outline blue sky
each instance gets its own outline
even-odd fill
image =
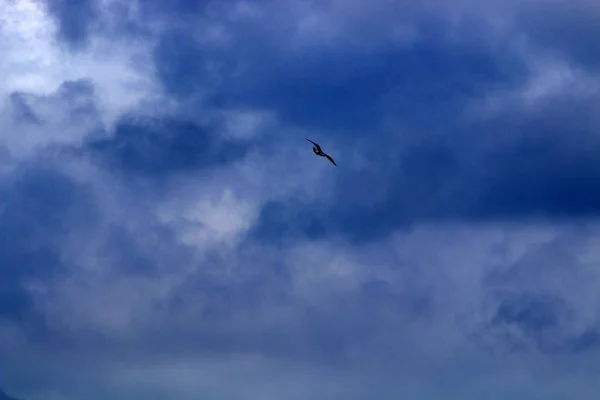
[[[600,388],[596,374],[600,356],[600,102],[600,6],[592,0],[498,1],[237,0],[215,1],[9,0],[0,7],[0,385],[11,396],[34,400],[232,399],[359,400],[595,399]],[[337,167],[314,155],[305,137],[315,140],[337,160]]]

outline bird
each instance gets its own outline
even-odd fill
[[[311,140],[307,138],[305,139],[313,144],[313,152],[317,155],[322,157],[326,157],[330,162],[334,164],[334,166],[338,166],[337,165],[333,158],[324,152],[323,152],[321,148],[318,144]]]

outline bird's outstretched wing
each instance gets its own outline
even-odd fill
[[[322,151],[321,147],[318,144],[311,140],[307,138],[306,139],[306,140],[314,144],[318,151]]]
[[[337,165],[333,158],[327,154],[325,154],[325,157],[331,161],[336,167]]]

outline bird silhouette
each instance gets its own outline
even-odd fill
[[[337,165],[333,158],[324,152],[323,152],[321,148],[318,144],[311,140],[307,138],[305,139],[310,142],[314,145],[313,148],[313,152],[317,155],[322,157],[326,157],[328,160],[336,166],[338,166]]]

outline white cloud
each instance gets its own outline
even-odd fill
[[[226,188],[219,190],[207,190],[208,186],[198,185],[194,194],[189,193],[183,198],[175,198],[161,205],[157,211],[159,220],[168,225],[175,225],[179,230],[182,242],[188,245],[202,249],[218,244],[223,243],[233,247],[251,226],[258,213],[258,204],[247,201],[238,197],[230,190]]]
[[[3,56],[0,62],[2,74],[1,86],[3,95],[16,90],[47,94],[65,80],[60,78],[60,72],[61,55],[54,47],[55,26],[43,10],[43,3],[35,1],[19,0],[15,1],[5,1],[0,11],[0,44]]]
[[[253,110],[225,110],[221,112],[224,123],[224,130],[223,135],[234,139],[249,139],[257,136],[274,125],[275,121],[275,117],[269,111]]]
[[[0,123],[10,135],[3,140],[10,150],[23,154],[35,147],[53,142],[78,141],[87,134],[88,126],[70,126],[62,110],[54,105],[49,110],[32,103],[33,110],[54,121],[43,135],[21,132],[10,124],[8,94],[15,92],[24,92],[34,97],[50,96],[66,81],[88,79],[93,83],[102,123],[109,129],[121,113],[134,109],[140,112],[157,112],[161,97],[161,89],[155,80],[151,59],[152,42],[126,37],[119,39],[93,35],[86,50],[74,53],[66,51],[56,40],[56,21],[46,13],[43,2],[32,0],[12,0],[4,2],[0,10],[0,51],[2,55],[0,62],[0,109],[3,115]]]

